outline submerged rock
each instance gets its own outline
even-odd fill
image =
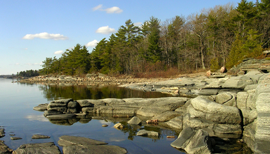
[[[49,136],[38,134],[34,134],[32,137],[32,139],[46,139],[51,137]]]

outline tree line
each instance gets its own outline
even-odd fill
[[[39,76],[39,71],[37,70],[31,70],[33,69],[29,70],[17,72],[17,77],[30,77]]]
[[[60,74],[79,75],[94,72],[100,72],[106,74],[141,74],[147,72],[156,72],[174,69],[177,73],[202,69],[206,69],[216,70],[223,66],[230,68],[240,63],[243,59],[251,57],[257,57],[261,55],[263,49],[269,48],[270,42],[270,23],[268,22],[270,18],[270,0],[262,0],[255,3],[243,0],[235,7],[230,4],[225,5],[203,10],[199,13],[190,15],[188,17],[176,16],[174,18],[162,21],[155,17],[151,17],[140,26],[135,26],[131,20],[127,20],[124,25],[121,26],[116,33],[110,35],[109,39],[103,38],[97,45],[90,54],[86,47],[78,44],[72,49],[67,49],[60,58],[46,58],[43,62],[42,68],[39,72],[43,74],[55,73]]]

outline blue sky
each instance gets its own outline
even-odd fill
[[[103,38],[108,38],[112,32],[116,32],[121,25],[124,25],[126,20],[131,19],[133,23],[139,24],[150,19],[153,16],[163,21],[170,19],[178,15],[186,17],[192,14],[199,13],[203,9],[212,8],[217,5],[224,5],[230,3],[236,6],[242,0],[139,0],[135,1],[117,0],[101,0],[97,1],[91,0],[0,0],[0,53],[1,57],[0,62],[0,75],[7,74],[15,74],[20,71],[34,69],[40,69],[43,61],[48,57],[60,57],[62,52],[74,46],[78,43],[82,45],[87,45],[90,52],[91,52],[95,44]]]

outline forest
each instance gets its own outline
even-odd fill
[[[214,71],[223,66],[230,68],[242,62],[243,59],[250,58],[258,58],[261,54],[263,50],[268,50],[270,43],[270,13],[270,0],[264,0],[254,3],[243,0],[235,6],[229,4],[208,9],[205,9],[198,13],[189,15],[188,17],[176,16],[165,21],[161,21],[157,18],[152,16],[140,26],[135,26],[133,22],[129,19],[120,27],[116,33],[110,35],[110,37],[102,39],[92,51],[88,51],[87,47],[78,44],[72,49],[67,49],[60,58],[46,58],[43,62],[42,69],[38,70],[40,74],[53,74],[82,75],[88,73],[99,72],[111,75],[118,75],[122,74],[133,75],[136,77],[145,77],[146,74],[152,74],[152,76],[161,76],[165,74],[181,73],[209,69]]]

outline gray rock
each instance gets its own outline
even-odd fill
[[[191,105],[192,106],[188,107],[187,111],[191,116],[191,117],[195,118],[195,117],[204,119],[219,123],[224,124],[240,124],[241,122],[241,117],[238,108],[231,106],[227,106],[219,104],[204,98],[200,97],[197,97],[191,100]]]
[[[247,99],[249,94],[246,92],[238,92],[237,95],[237,107],[240,109],[246,109],[247,107]]]
[[[256,86],[257,88],[258,84],[250,84],[252,85],[248,85],[244,88],[244,92],[245,91],[256,89]]]
[[[132,124],[137,125],[141,124],[142,121],[140,121],[142,120],[135,116],[127,122],[129,123],[127,124]]]
[[[85,107],[104,106],[107,104],[101,100],[90,99],[86,99],[84,100],[77,100],[77,101],[82,108]]]
[[[32,139],[46,139],[51,137],[49,136],[38,134],[34,134],[32,137]]]
[[[0,140],[0,154],[11,154],[13,150],[9,148],[9,147],[4,144],[4,141]]]
[[[68,103],[67,107],[70,108],[77,108],[79,104],[75,101],[72,101],[68,102]]]
[[[44,153],[49,154],[60,154],[60,150],[58,148],[53,142],[48,142],[50,143],[42,143],[26,144],[22,145],[13,152],[15,154],[46,154]]]
[[[61,99],[59,100],[55,100],[49,103],[48,106],[48,110],[49,108],[60,107],[67,107],[68,102],[73,101],[73,99]]]
[[[32,109],[35,109],[33,110],[39,111],[43,111],[47,110],[48,103],[44,103],[46,104],[40,104]]]
[[[181,132],[179,136],[175,141],[171,143],[171,146],[178,149],[182,149],[186,151],[187,153],[196,154],[211,154],[211,149],[212,143],[207,132],[201,129],[196,131],[195,131],[191,128],[186,128]]]
[[[236,108],[236,98],[234,93],[226,92],[222,92],[224,93],[219,93],[215,98],[215,102],[220,103],[218,104],[223,104],[229,106],[235,106]]]
[[[181,112],[171,111],[166,111],[162,113],[153,117],[152,120],[157,120],[161,122],[165,122],[170,120],[176,117],[181,115]]]
[[[183,129],[183,116],[178,116],[172,119],[165,123],[170,127],[175,129],[179,129],[179,130]]]
[[[198,129],[202,129],[206,130],[209,134],[211,136],[222,138],[238,138],[240,137],[242,133],[242,129],[240,124],[221,124],[215,123],[211,121],[203,119],[197,118],[191,118],[189,114],[186,114],[183,118],[183,129],[190,127],[193,128]]]
[[[232,77],[225,81],[222,85],[223,88],[231,88],[240,89],[244,89],[246,85],[249,85],[257,83],[253,81],[250,77],[246,76],[238,76],[236,77]]]
[[[144,107],[140,108],[137,112],[137,116],[138,115],[149,117],[153,117],[162,113],[166,111],[168,111],[168,109],[164,108],[154,107],[150,107],[150,106],[148,107]]]
[[[257,111],[255,110],[245,109],[241,109],[242,114],[243,118],[243,124],[244,126],[249,124],[253,122],[257,117]]]
[[[136,135],[139,136],[157,136],[155,137],[159,136],[159,133],[154,131],[140,130],[139,133],[138,131]]]

